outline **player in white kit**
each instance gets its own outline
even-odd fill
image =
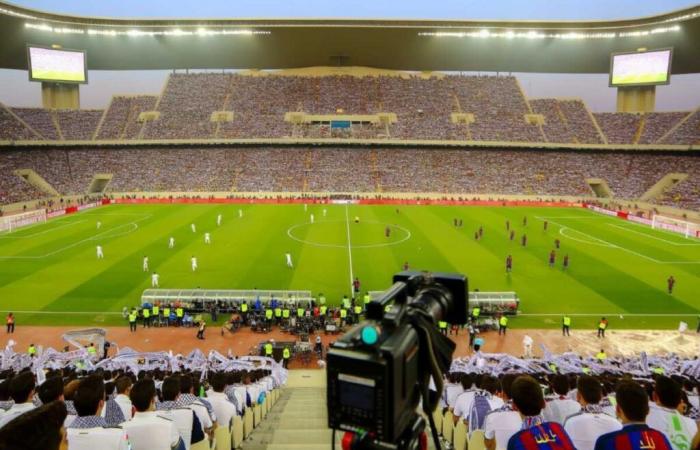
[[[97,229],[100,229],[102,225],[100,221],[97,221],[96,226]]]
[[[287,253],[285,254],[287,267],[292,268],[293,268],[292,257],[290,253]]]
[[[204,236],[204,240],[205,244],[211,244],[211,242],[210,233],[206,232]]]
[[[168,243],[168,247],[169,249],[173,249],[175,245],[175,241],[174,237],[170,237]]]
[[[151,285],[154,289],[155,288],[159,287],[159,275],[155,272],[154,271],[151,277]]]
[[[192,258],[191,256],[191,268],[193,272],[197,270],[198,267],[197,258],[193,256]]]
[[[102,246],[98,245],[96,248],[96,255],[97,259],[103,259],[104,257]]]
[[[196,233],[196,227],[194,223],[191,224],[191,229],[193,233]]]
[[[143,259],[143,271],[145,272],[149,271],[149,266],[148,262],[149,260],[148,256],[144,256]]]
[[[239,218],[242,218],[243,216],[243,211],[244,210],[240,209],[238,211]]]
[[[304,204],[304,211],[306,212],[308,208],[308,205],[306,204]]]
[[[323,217],[326,217],[327,215],[327,209],[324,208],[323,211]]]
[[[217,219],[217,226],[220,226],[222,222],[222,215],[220,214],[218,214]]]
[[[311,214],[310,217],[310,223],[312,223],[313,225],[314,221],[314,214]]]

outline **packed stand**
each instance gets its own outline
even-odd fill
[[[59,140],[60,138],[56,129],[55,118],[55,112],[53,111],[40,108],[12,108],[12,111],[30,127],[41,135],[43,139],[50,140]]]
[[[641,115],[633,113],[594,113],[593,115],[601,130],[606,137],[609,144],[633,144],[640,125]]]
[[[24,168],[27,154],[21,155],[25,152],[4,151],[0,160],[0,205],[33,200],[45,197],[47,195],[37,189],[23,178],[15,173],[15,170]]]
[[[65,140],[92,140],[104,111],[102,110],[60,110],[55,113],[57,122],[59,126],[61,134]]]
[[[682,145],[692,145],[700,143],[700,108],[687,117],[679,126],[666,136],[663,139],[660,143]]]
[[[41,139],[37,136],[7,110],[4,105],[0,103],[0,140],[24,140]]]
[[[95,139],[102,140],[136,139],[142,127],[143,123],[138,121],[139,115],[143,112],[153,110],[157,101],[157,97],[151,96],[114,96],[105,114]]]
[[[586,144],[599,144],[603,143],[601,136],[597,129],[592,117],[583,101],[579,100],[559,100],[558,103],[559,108],[570,131],[575,138],[577,143]]]
[[[652,112],[643,114],[644,126],[638,142],[640,144],[651,144],[656,143],[677,124],[691,113],[685,112]]]
[[[286,370],[272,358],[245,356],[234,358],[211,351],[208,357],[196,350],[187,355],[173,355],[167,352],[140,353],[130,349],[123,349],[110,358],[95,350],[94,344],[72,351],[38,350],[32,345],[26,353],[15,353],[11,344],[2,355],[4,369],[0,374],[0,448],[55,450],[67,440],[67,449],[94,448],[121,450],[165,450],[193,448],[238,448],[253,428],[259,424],[279,396],[279,390],[286,382]]]
[[[689,210],[700,211],[700,171],[696,165],[695,167],[687,167],[688,178],[678,183],[668,190],[663,193],[660,197],[655,200],[655,203]]]

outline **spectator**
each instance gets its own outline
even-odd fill
[[[54,401],[20,415],[7,423],[0,431],[0,448],[4,450],[58,450],[63,442],[66,432],[63,426],[67,414],[65,404],[60,401]]]

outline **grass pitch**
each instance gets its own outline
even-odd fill
[[[66,325],[113,325],[125,323],[119,313],[124,306],[138,305],[142,291],[150,287],[150,273],[142,270],[143,256],[149,256],[150,270],[159,272],[161,288],[278,289],[309,289],[335,302],[350,291],[351,276],[359,277],[363,290],[382,290],[391,284],[391,276],[407,262],[416,270],[459,272],[468,275],[470,291],[514,291],[520,296],[523,315],[509,322],[514,327],[559,327],[562,312],[573,314],[573,328],[593,328],[602,314],[610,318],[612,328],[675,328],[682,319],[694,329],[700,313],[700,241],[579,209],[480,207],[312,205],[228,205],[113,205],[83,212],[0,235],[0,310],[16,312],[19,327],[25,324]],[[554,268],[549,266],[547,259],[556,238],[562,242]],[[673,294],[666,293],[666,279],[673,274],[677,281]],[[505,257],[513,255],[513,273],[505,273]],[[292,253],[294,269],[286,268],[284,254]],[[516,239],[510,242],[505,223],[509,219]],[[200,269],[192,273],[190,257],[197,256]],[[96,245],[103,246],[105,259],[96,259]],[[562,269],[563,255],[571,257],[569,270]],[[483,239],[475,241],[474,232],[483,225]],[[204,244],[204,232],[211,232],[212,244]],[[175,237],[175,249],[168,249],[168,237]],[[455,218],[464,220],[461,229],[452,225]],[[527,233],[527,247],[521,246],[521,234]],[[222,226],[215,224],[218,213],[223,215]],[[392,229],[390,237],[384,236],[387,225]],[[543,220],[549,221],[548,231],[543,230]]]

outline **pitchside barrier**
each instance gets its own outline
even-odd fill
[[[38,223],[45,223],[47,219],[47,213],[45,209],[41,209],[23,213],[0,217],[0,232],[12,232],[19,228]]]
[[[655,215],[650,219],[632,214],[626,211],[615,211],[603,208],[593,205],[583,205],[588,209],[598,213],[648,226],[654,229],[660,229],[677,233],[683,235],[687,238],[700,238],[700,224],[664,216],[659,215]]]
[[[507,292],[479,292],[469,292],[468,308],[470,315],[475,307],[480,308],[479,317],[493,317],[503,315],[518,315],[520,300],[516,293],[511,291]],[[369,293],[371,300],[377,300],[383,295],[384,291],[370,291]]]
[[[305,290],[220,290],[198,289],[183,290],[171,289],[146,289],[141,296],[141,304],[170,303],[179,303],[201,305],[202,310],[206,310],[209,304],[216,302],[220,305],[236,306],[244,302],[252,303],[259,300],[264,304],[268,304],[274,299],[283,303],[297,305],[301,304],[310,306],[313,299],[311,291]]]

